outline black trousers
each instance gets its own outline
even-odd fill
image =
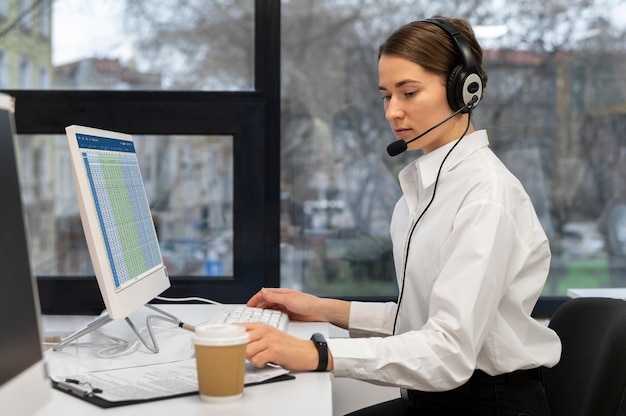
[[[352,416],[396,415],[445,416],[550,416],[550,410],[545,393],[540,369],[520,371],[493,377],[478,370],[467,383],[453,390],[442,392],[422,392],[412,390],[408,391],[408,399],[398,399],[376,405],[351,413]]]

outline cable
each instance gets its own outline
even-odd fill
[[[153,329],[152,321],[157,319],[172,323],[177,327],[191,332],[195,332],[195,326],[182,321],[175,316],[150,304],[146,304],[145,306],[160,313],[160,315],[153,314],[146,316],[146,326],[138,330],[129,317],[123,318],[136,336],[137,340],[131,345],[123,339],[104,334],[98,331],[93,331],[115,342],[115,344],[98,351],[97,356],[101,358],[112,358],[131,354],[137,350],[140,343],[146,347],[151,353],[159,353],[159,345]],[[168,302],[179,302],[198,301],[218,305],[222,305],[221,303],[208,299],[196,297],[177,298],[155,297],[155,299]],[[142,332],[147,330],[150,343]],[[123,350],[109,355],[110,351],[121,350],[119,349],[124,348]]]
[[[184,322],[175,316],[148,303],[144,306],[159,313],[146,316],[146,325],[138,330],[129,317],[123,318],[136,336],[136,341],[130,346],[127,340],[108,335],[96,330],[92,332],[115,342],[102,349],[96,355],[101,358],[112,358],[131,354],[137,350],[141,342],[150,352],[155,353],[159,352],[158,342],[154,333],[152,321],[158,319],[169,322],[175,325],[172,329],[176,327],[184,329],[191,332],[195,332],[195,326]],[[168,301],[176,301],[199,300],[213,303],[217,302],[199,298],[172,299],[166,298],[157,298]],[[150,342],[144,337],[143,332],[147,330],[150,340]],[[71,342],[77,346],[89,345],[75,342]],[[112,351],[118,351],[114,353],[108,353]],[[92,343],[90,345],[97,345]]]
[[[464,137],[469,129],[471,121],[471,110],[469,111],[467,125],[462,135],[446,154],[443,159],[439,167],[435,181],[432,196],[427,205],[417,219],[410,230],[407,243],[405,259],[403,267],[403,271],[402,284],[393,325],[392,335],[395,335],[397,322],[405,287],[405,283],[408,260],[409,250],[413,233],[415,230],[417,225],[426,212],[434,201],[438,183],[442,168],[447,158]]]
[[[174,298],[170,298],[158,296],[159,297],[155,297],[155,299],[167,302],[181,302],[196,301],[217,305],[223,305],[222,303],[212,300],[204,298],[196,297]]]
[[[94,333],[114,341],[117,341],[117,344],[111,345],[98,351],[96,354],[98,358],[114,358],[122,356],[129,355],[137,350],[138,342],[139,341],[135,341],[132,345],[129,345],[128,341],[124,339],[115,337],[98,331],[94,331]],[[111,351],[120,351],[116,353],[108,354]]]
[[[169,302],[181,302],[196,301],[221,306],[224,304],[210,299],[195,297],[171,298],[158,296],[154,299]],[[178,320],[177,324],[180,328],[185,329],[192,332],[195,332],[195,326]]]
[[[128,347],[122,351],[112,354],[104,354],[110,351],[118,349],[122,346],[120,345],[113,345],[98,352],[98,357],[103,358],[113,358],[128,355],[138,350],[140,343],[144,345],[151,353],[159,353],[159,348],[152,321],[157,319],[172,323],[176,325],[175,327],[161,329],[173,329],[177,327],[183,328],[193,332],[195,328],[178,320],[165,316],[151,314],[146,317],[146,326],[138,330],[137,329],[132,322],[126,319],[128,324],[136,335],[137,339],[132,345],[128,346],[128,342],[122,339],[103,334],[102,335],[115,340],[123,341]],[[151,346],[144,337],[143,332],[147,331],[151,340]],[[189,329],[190,327],[194,329]]]

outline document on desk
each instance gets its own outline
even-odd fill
[[[143,366],[65,375],[52,377],[56,388],[103,407],[107,407],[182,396],[197,393],[198,389],[195,358],[188,360]],[[279,367],[269,366],[260,369],[247,362],[246,365],[245,386],[296,378],[288,375],[288,371]]]

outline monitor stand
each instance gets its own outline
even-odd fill
[[[149,345],[137,329],[129,317],[124,318],[124,319],[137,337],[147,349],[153,353],[159,353],[159,348],[150,325],[150,318],[165,320],[173,323],[183,328],[187,329],[177,317],[150,304],[143,305],[164,316],[153,315],[149,316],[147,322],[147,327],[149,332],[152,345]],[[83,328],[77,331],[52,347],[52,351],[58,351],[79,338],[113,321],[107,311],[93,321],[89,323]]]

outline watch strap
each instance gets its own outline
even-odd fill
[[[310,338],[318,352],[318,365],[315,371],[321,372],[326,370],[328,366],[328,348],[327,343],[323,335],[318,333],[316,333]]]

